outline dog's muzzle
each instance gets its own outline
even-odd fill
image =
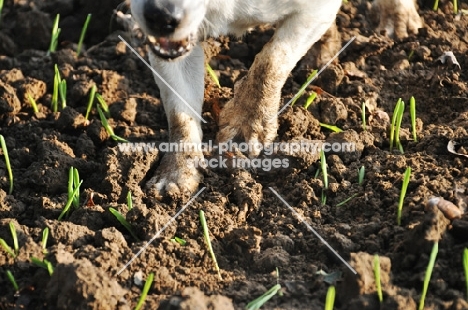
[[[179,41],[174,41],[170,39],[163,37],[156,38],[156,37],[148,35],[146,42],[152,52],[158,56],[163,58],[170,59],[174,59],[182,56],[190,52],[195,45],[196,41],[195,39],[195,35],[191,35],[187,38]]]

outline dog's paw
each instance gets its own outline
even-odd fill
[[[225,143],[239,136],[243,137],[249,146],[249,156],[258,156],[262,148],[270,144],[276,136],[278,127],[277,114],[277,104],[270,102],[262,102],[255,100],[247,94],[240,94],[237,90],[238,95],[228,102],[222,110],[219,116],[219,131],[217,137],[218,143]]]
[[[184,200],[194,193],[198,187],[199,183],[203,180],[203,176],[198,167],[199,167],[198,163],[203,160],[203,156],[201,153],[193,156],[183,152],[178,153],[167,153],[162,159],[160,165],[156,171],[155,176],[148,181],[146,185],[148,195],[157,199],[160,200],[165,196],[169,196],[172,200]]]
[[[404,38],[411,34],[417,34],[419,28],[422,28],[423,23],[417,11],[415,0],[376,0],[374,3],[374,8],[377,9],[380,16],[380,22],[377,31],[380,32],[385,32],[387,36],[398,38]]]

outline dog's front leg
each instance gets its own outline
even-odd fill
[[[169,142],[187,146],[200,146],[202,138],[202,132],[200,124],[204,90],[204,54],[201,46],[196,46],[189,55],[179,60],[171,61],[164,60],[150,53],[149,58],[152,66],[173,89],[167,86],[158,76],[154,77],[159,88],[169,126]],[[151,195],[160,199],[165,191],[172,198],[193,193],[202,179],[202,175],[197,168],[197,163],[204,158],[199,148],[173,151],[166,153],[160,163],[155,175],[146,185]]]
[[[276,136],[278,124],[277,116],[282,87],[291,71],[299,60],[308,50],[326,31],[333,23],[340,5],[340,0],[316,1],[314,8],[310,10],[310,4],[304,1],[305,8],[287,17],[277,25],[277,29],[273,37],[256,57],[246,77],[236,83],[234,98],[221,110],[219,125],[218,142],[225,142],[241,135],[250,144],[249,155],[255,156],[261,151],[261,147],[271,143]]]

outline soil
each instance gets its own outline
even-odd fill
[[[5,137],[14,177],[13,193],[8,194],[9,180],[3,155],[0,159],[0,237],[13,247],[9,224],[13,223],[18,234],[19,252],[15,258],[0,249],[0,309],[128,309],[136,307],[145,280],[152,272],[156,276],[146,299],[144,309],[240,309],[279,282],[281,290],[262,309],[323,309],[328,286],[336,285],[335,309],[416,309],[421,299],[426,269],[434,243],[438,241],[438,251],[425,302],[425,309],[468,309],[462,251],[468,246],[468,217],[465,213],[468,158],[450,153],[446,146],[451,139],[466,146],[468,122],[467,89],[468,18],[453,16],[451,1],[441,1],[438,13],[421,6],[425,26],[417,35],[396,41],[374,32],[369,2],[353,1],[343,5],[337,20],[343,45],[355,35],[355,41],[339,56],[339,61],[327,68],[292,108],[281,114],[277,142],[300,140],[356,143],[355,152],[326,152],[329,185],[322,203],[323,178],[317,153],[275,154],[290,163],[289,168],[263,169],[206,169],[201,187],[207,187],[122,273],[118,271],[184,206],[184,202],[167,199],[159,201],[145,192],[145,185],[158,166],[162,155],[156,151],[124,153],[103,128],[96,110],[92,110],[88,122],[84,119],[90,88],[94,85],[110,107],[109,122],[116,135],[133,142],[167,142],[168,125],[151,72],[121,41],[119,35],[132,43],[132,36],[116,26],[111,14],[121,1],[6,1],[0,25],[0,134]],[[209,62],[220,78],[221,89],[206,77],[204,141],[216,138],[218,110],[232,97],[234,83],[251,66],[254,56],[271,36],[272,29],[258,29],[241,39],[226,37],[217,39],[220,53]],[[67,201],[69,168],[76,167],[82,180],[80,205],[59,222],[58,217]],[[389,125],[398,97],[406,103],[400,134],[404,153],[389,147]],[[67,106],[54,114],[50,108],[55,63],[68,86]],[[296,67],[283,89],[284,104],[292,98],[313,68],[305,59]],[[358,275],[353,274],[272,191],[271,187],[352,266]],[[199,210],[204,210],[222,280],[218,276],[206,246],[199,220]],[[84,52],[77,57],[75,49],[82,23],[87,13],[93,14]],[[56,14],[61,13],[59,51],[47,54],[52,24]],[[411,174],[399,226],[396,217],[405,168],[411,167]],[[383,303],[379,304],[372,266],[375,253],[380,256]],[[412,137],[409,107],[410,96],[416,97],[417,141]],[[132,228],[136,238],[110,213],[111,207],[123,213]],[[52,262],[54,274],[31,263],[32,256]],[[460,65],[438,60],[446,51],[452,51]],[[312,90],[319,94],[307,111],[301,107]],[[9,269],[19,285],[17,292],[5,275]],[[42,247],[42,231],[47,227],[50,231],[45,251]],[[319,121],[344,130],[339,134],[320,126]],[[37,101],[39,110],[35,114],[28,100],[28,94]],[[366,129],[362,127],[361,105],[366,104]],[[134,209],[128,210],[126,196],[131,191]],[[365,167],[364,180],[358,184],[358,169]],[[171,240],[176,236],[186,241],[185,246]],[[137,47],[138,52],[145,57],[145,48]]]

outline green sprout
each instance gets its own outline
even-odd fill
[[[276,268],[277,284],[275,285],[266,292],[254,300],[248,303],[246,307],[247,310],[256,310],[260,309],[263,305],[275,295],[278,293],[279,296],[282,296],[281,287],[282,286],[278,283],[279,273],[278,268]]]
[[[91,18],[92,14],[88,14],[82,29],[81,32],[77,48],[77,56],[79,56],[81,51],[82,46],[87,29]]]
[[[346,199],[337,204],[336,207],[339,207],[344,205],[350,201],[358,195],[356,192],[355,194],[354,194]]]
[[[58,218],[58,221],[60,221],[68,212],[74,200],[73,197],[75,197],[77,194],[83,181],[81,180],[78,184],[74,189],[71,195],[69,195],[67,202],[65,206],[60,214]]]
[[[222,278],[216,257],[213,250],[209,234],[209,232],[207,224],[203,210],[200,210],[199,214],[205,240],[212,259],[216,270],[220,279],[221,280],[223,279]]]
[[[144,286],[140,297],[136,307],[135,306],[135,310],[140,310],[144,303],[149,290],[154,279],[154,273],[150,273],[148,276]]]
[[[19,289],[18,285],[13,275],[10,270],[6,270],[6,273],[7,277],[12,284],[14,288],[15,291],[18,291]]]
[[[46,248],[47,248],[47,244],[49,233],[49,228],[47,227],[45,227],[42,233],[42,239],[41,244],[42,242],[42,251],[45,255],[48,252]]]
[[[0,23],[1,21],[1,14],[3,9],[4,1],[5,0],[0,0]]]
[[[362,102],[361,110],[362,122],[362,127],[365,132],[366,130],[366,106],[365,102]]]
[[[435,11],[439,10],[438,9],[439,0],[435,0],[434,2],[433,9]]]
[[[120,137],[116,135],[115,134],[113,130],[110,126],[103,112],[99,106],[98,104],[97,108],[100,118],[101,122],[109,135],[113,140],[123,142],[128,142],[127,140]]]
[[[298,99],[304,92],[307,87],[310,83],[310,81],[314,78],[318,71],[319,70],[313,70],[299,90],[293,98],[292,103],[291,101],[291,106],[293,106]]]
[[[183,246],[185,246],[187,242],[183,239],[175,236],[173,239],[170,240],[173,242],[175,242]]]
[[[410,99],[410,114],[413,137],[413,139],[416,143],[417,142],[417,138],[416,119],[416,105],[415,98],[412,96]]]
[[[438,242],[435,242],[432,249],[428,265],[426,271],[425,277],[424,279],[423,290],[420,301],[418,310],[423,310],[424,308],[424,303],[431,276],[435,263],[436,258],[438,253]]]
[[[377,294],[379,299],[379,302],[382,303],[383,301],[383,295],[381,286],[380,271],[380,263],[379,256],[375,254],[373,262],[373,267],[376,285]]]
[[[97,88],[95,84],[94,83],[90,90],[89,96],[86,113],[85,116],[85,120],[88,121],[89,114],[91,110],[93,102],[94,102],[95,97]]]
[[[465,278],[466,289],[467,297],[467,301],[468,299],[468,248],[465,248],[463,252],[463,263]]]
[[[453,13],[456,14],[458,13],[458,0],[453,0]]]
[[[206,67],[207,72],[210,77],[216,85],[220,88],[221,88],[219,80],[216,74],[209,64],[207,64]]]
[[[61,79],[60,81],[59,88],[59,93],[62,104],[62,108],[63,110],[66,106],[66,100],[67,88],[67,84],[65,79]]]
[[[365,167],[363,164],[363,167],[362,165],[358,171],[358,185],[362,185],[364,180],[365,174]]]
[[[397,224],[400,225],[401,225],[401,217],[403,204],[407,189],[411,174],[411,167],[407,167],[404,174],[402,187],[401,190],[399,200],[397,215]]]
[[[80,204],[80,197],[79,186],[80,182],[79,173],[77,169],[73,167],[70,167],[69,173],[68,188],[68,199],[70,199],[73,201],[72,203],[75,208],[79,208]],[[74,194],[76,188],[79,190]]]
[[[311,95],[306,99],[306,103],[305,101],[303,108],[307,110],[312,103],[315,99],[317,97],[317,93],[313,91]]]
[[[330,286],[328,289],[326,297],[325,308],[325,310],[333,310],[334,306],[335,297],[336,295],[336,291],[334,286]]]
[[[8,194],[11,195],[13,190],[13,175],[10,163],[9,154],[8,156],[8,151],[5,140],[3,136],[4,135],[0,135],[0,145],[4,155],[6,168],[8,173],[9,179],[9,189]]]
[[[127,195],[126,199],[127,197],[127,206],[130,211],[133,208],[132,195],[131,191],[128,191]]]
[[[50,55],[51,52],[55,52],[57,48],[58,44],[58,38],[61,31],[61,28],[58,28],[59,21],[60,17],[60,14],[57,14],[53,25],[52,31],[51,40],[48,52],[47,51],[47,55]]]
[[[13,247],[15,255],[15,256],[18,255],[19,251],[19,246],[17,234],[15,226],[13,222],[9,222],[9,226],[13,241]]]
[[[38,113],[39,112],[37,104],[33,97],[29,94],[29,91],[27,94],[27,98],[34,112],[34,113]]]
[[[54,271],[54,268],[51,262],[46,259],[41,260],[38,258],[32,256],[31,258],[31,262],[35,265],[39,267],[47,270],[51,277]]]
[[[343,130],[336,126],[322,123],[320,123],[320,126],[328,129],[334,132],[340,133],[338,132],[343,132]]]
[[[390,151],[392,151],[394,145],[396,145],[403,154],[403,149],[401,144],[399,135],[404,109],[404,102],[403,102],[400,97],[395,106],[390,129]]]
[[[56,63],[54,67],[55,75],[54,73],[53,91],[51,101],[52,112],[58,112],[58,105],[59,91],[61,83],[61,79],[59,70],[57,65]]]
[[[133,231],[133,230],[130,224],[121,213],[117,210],[111,207],[110,206],[109,210],[116,218],[127,230],[132,236],[134,239],[139,240],[139,239]]]
[[[104,99],[101,94],[97,93],[95,96],[99,103],[100,103],[102,110],[106,116],[106,117],[110,117],[110,111],[108,105]]]
[[[322,205],[325,205],[326,201],[326,190],[328,190],[328,181],[327,166],[325,154],[323,150],[322,149],[320,156],[320,160],[321,170],[323,175],[323,179],[324,187],[323,186],[321,197]]]
[[[4,239],[0,238],[0,246],[9,254],[14,258],[16,257],[16,255],[13,249],[9,246],[8,245]]]

